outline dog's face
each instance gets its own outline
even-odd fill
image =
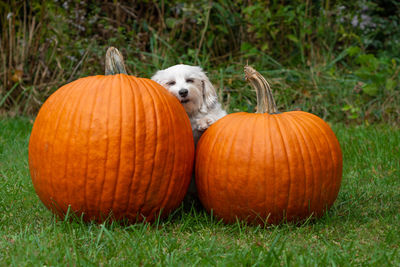
[[[163,70],[158,71],[151,79],[155,81],[164,87],[176,97],[182,104],[188,114],[195,114],[201,111],[207,110],[207,107],[217,101],[215,90],[207,77],[200,67],[180,64],[181,65],[176,65]]]

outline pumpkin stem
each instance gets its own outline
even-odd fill
[[[105,75],[126,74],[127,74],[122,54],[114,47],[109,47],[106,53],[105,68]]]
[[[248,65],[244,66],[245,78],[252,86],[256,90],[257,100],[257,113],[264,113],[275,114],[280,113],[277,108],[275,101],[273,97],[272,91],[268,83],[264,77],[252,67]]]

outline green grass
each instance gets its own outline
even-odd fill
[[[400,266],[400,178],[400,129],[387,126],[357,126],[333,125],[344,152],[344,172],[342,186],[337,200],[331,210],[322,218],[299,225],[289,224],[264,228],[241,224],[225,225],[204,212],[178,210],[168,218],[152,225],[140,224],[126,226],[115,223],[98,225],[83,223],[78,220],[68,221],[59,221],[42,205],[35,193],[29,176],[27,149],[32,122],[29,118],[0,119],[0,265],[31,266],[95,266],[102,265],[111,266],[158,265],[181,266],[202,265],[237,266],[267,266],[271,265],[302,266],[348,266],[353,265]]]

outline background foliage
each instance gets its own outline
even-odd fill
[[[248,62],[265,75],[272,85],[281,110],[300,109],[314,113],[328,120],[360,123],[383,122],[398,124],[400,112],[400,30],[400,3],[395,0],[367,1],[293,0],[247,1],[243,0],[193,1],[151,1],[147,0],[129,1],[12,1],[0,2],[1,37],[0,42],[0,113],[12,115],[19,114],[35,114],[46,98],[60,86],[81,77],[103,73],[105,49],[111,45],[120,49],[125,57],[129,73],[148,78],[157,70],[178,63],[196,64],[204,68],[217,88],[222,102],[229,111],[254,111],[255,94],[243,79],[243,66]]]

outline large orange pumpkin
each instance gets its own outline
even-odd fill
[[[253,68],[246,66],[245,71],[246,78],[255,88],[257,92],[257,114],[251,114],[242,112],[228,115],[215,123],[203,134],[196,148],[196,182],[199,196],[205,208],[229,224],[237,219],[245,220],[251,223],[278,223],[284,220],[288,221],[305,219],[311,216],[321,216],[334,202],[339,191],[342,175],[342,155],[339,143],[330,127],[320,118],[312,114],[300,111],[278,113],[267,81]]]
[[[106,75],[91,76],[74,81],[60,88],[43,104],[33,126],[29,144],[29,164],[32,181],[37,194],[46,207],[63,217],[68,209],[87,220],[103,221],[108,217],[119,220],[125,219],[131,222],[142,221],[153,221],[158,214],[164,215],[180,205],[187,190],[191,177],[194,155],[194,143],[189,119],[179,101],[159,85],[151,80],[127,75],[123,63],[122,57],[115,48],[110,48],[107,53],[106,62]]]

